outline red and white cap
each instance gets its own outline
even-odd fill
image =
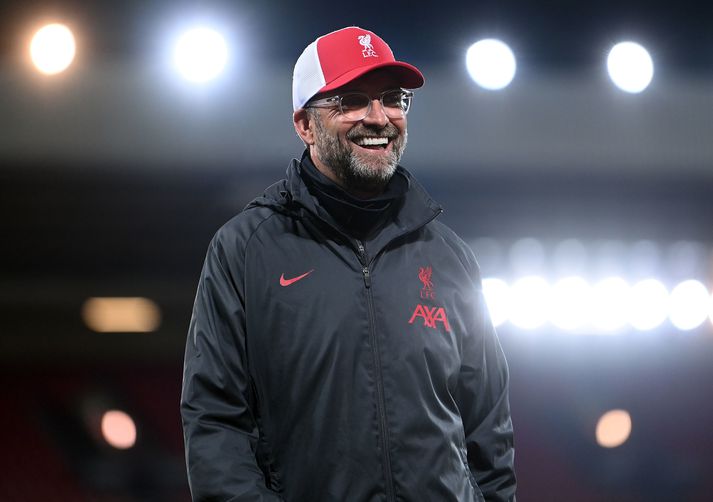
[[[319,37],[306,48],[296,62],[293,75],[293,107],[295,111],[301,108],[316,94],[336,89],[361,76],[378,68],[388,67],[399,80],[399,85],[404,88],[411,89],[422,87],[425,78],[416,67],[407,63],[396,61],[390,47],[379,36],[367,30],[354,26],[341,29]]]

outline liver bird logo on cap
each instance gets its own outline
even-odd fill
[[[359,35],[358,38],[359,42],[364,48],[362,52],[364,58],[371,57],[378,57],[371,43],[371,34],[366,34],[364,35]]]

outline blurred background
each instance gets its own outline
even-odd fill
[[[427,77],[409,115],[409,145],[403,161],[445,208],[442,219],[472,245],[481,264],[485,293],[509,363],[520,501],[705,501],[713,494],[713,385],[713,9],[710,2],[615,1],[585,2],[546,1],[333,2],[34,1],[0,2],[0,439],[0,501],[189,501],[178,405],[183,351],[195,288],[208,242],[217,228],[278,178],[303,148],[291,125],[291,72],[295,59],[316,36],[352,24],[383,35],[398,58],[417,65]]]

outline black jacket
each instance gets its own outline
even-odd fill
[[[198,287],[187,343],[181,404],[189,481],[195,501],[447,501],[514,500],[515,483],[507,365],[484,305],[478,268],[471,250],[449,228],[435,220],[442,210],[403,167],[396,172],[410,183],[406,195],[395,202],[393,217],[365,243],[346,235],[306,188],[296,159],[288,169],[287,179],[272,186],[217,232],[209,248]]]

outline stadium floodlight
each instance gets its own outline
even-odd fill
[[[497,39],[483,39],[471,45],[466,54],[466,67],[472,79],[481,87],[490,90],[499,90],[508,86],[514,78],[516,71],[516,60],[514,54],[507,44]]]
[[[612,332],[621,329],[627,322],[629,315],[629,304],[630,290],[629,286],[625,280],[619,277],[610,277],[601,281],[594,285],[592,295],[592,303],[593,307],[592,316],[592,323],[595,328],[603,332]]]
[[[646,279],[635,283],[630,292],[629,315],[628,323],[636,329],[641,331],[654,329],[659,326],[665,321],[669,314],[669,294],[665,286],[659,281],[655,279]]]
[[[654,67],[652,59],[647,50],[642,46],[634,42],[627,41],[616,44],[609,53],[607,60],[607,68],[610,78],[616,86],[625,91],[631,93],[639,93],[646,89],[652,80],[654,72]]]
[[[516,326],[525,329],[535,329],[543,325],[549,317],[550,297],[550,286],[544,278],[537,276],[528,276],[520,279],[514,283],[510,291],[511,306],[510,317],[510,322]]]
[[[510,302],[510,289],[508,285],[504,280],[495,278],[485,278],[482,282],[483,292],[493,325],[497,327],[501,325],[508,320],[509,316]]]
[[[54,75],[65,71],[71,64],[75,58],[76,50],[76,45],[74,36],[71,30],[63,24],[53,23],[40,28],[33,37],[30,44],[30,56],[33,63],[37,70],[46,75]]]
[[[179,37],[174,50],[174,64],[179,73],[187,80],[194,83],[205,83],[218,77],[223,71],[228,63],[229,55],[228,47],[224,37],[213,29],[205,27],[196,27],[185,32]]]
[[[670,320],[677,329],[684,330],[691,330],[696,328],[702,324],[709,315],[710,301],[710,294],[704,285],[700,282],[696,280],[687,280],[678,284],[672,291],[670,297]]]
[[[560,280],[553,287],[552,292],[550,314],[550,320],[553,324],[561,329],[569,331],[576,330],[589,323],[592,292],[590,285],[582,277],[572,276]]]

